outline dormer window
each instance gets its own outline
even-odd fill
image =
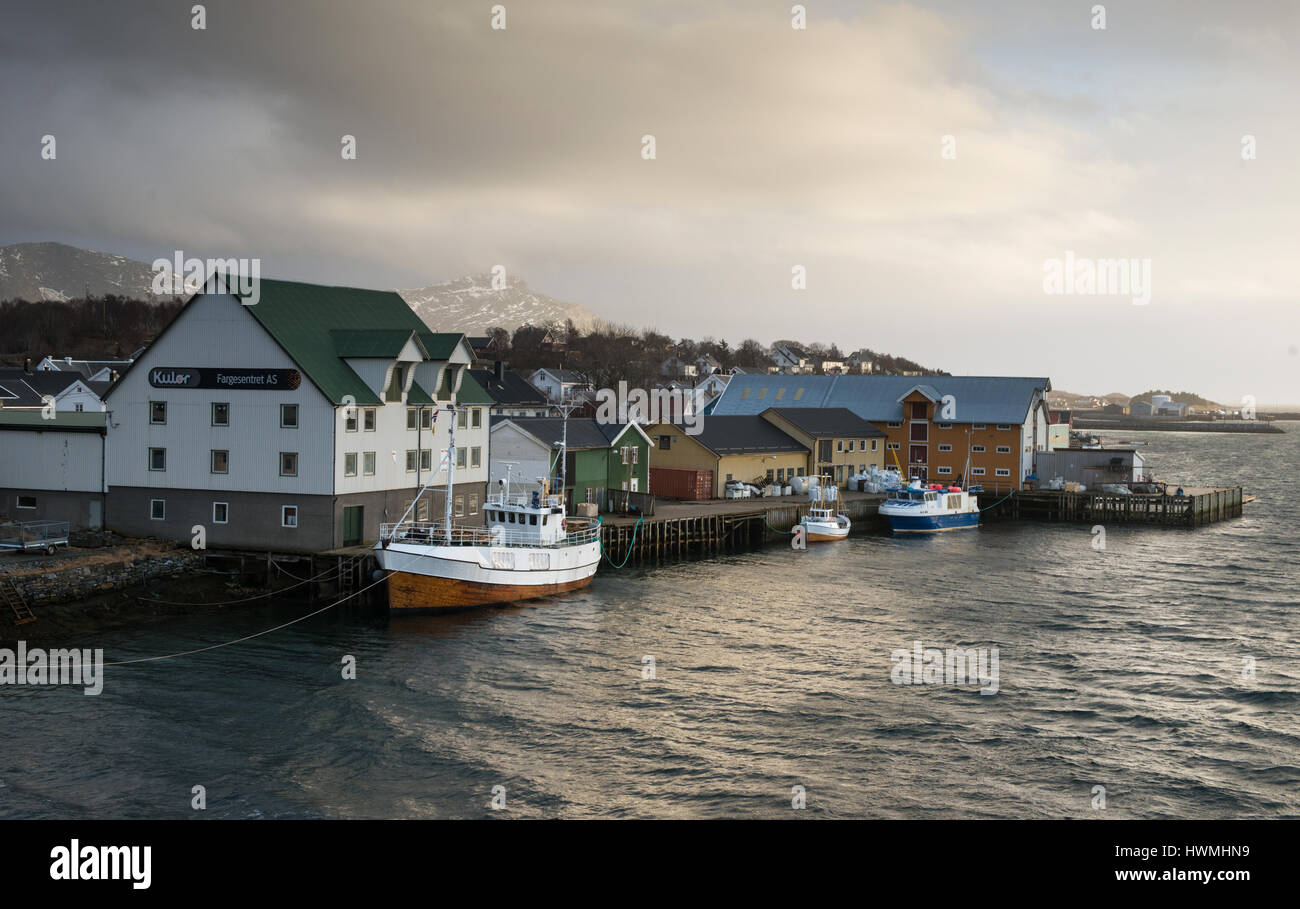
[[[393,369],[390,383],[385,395],[385,400],[389,402],[401,402],[406,383],[407,370],[408,366],[401,364],[397,364]]]

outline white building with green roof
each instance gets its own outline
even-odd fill
[[[318,552],[375,541],[380,523],[398,521],[422,482],[446,488],[446,457],[456,458],[454,511],[471,522],[481,510],[488,476],[489,398],[467,373],[475,355],[463,335],[432,333],[396,293],[262,279],[256,303],[246,304],[224,289],[197,293],[105,395],[107,410],[105,525],[124,534],[191,541],[196,525],[204,528],[207,547]],[[438,410],[454,402],[459,406],[455,453],[447,454],[449,413]],[[441,491],[424,496],[422,507],[438,513],[443,503]]]

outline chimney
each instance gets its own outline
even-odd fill
[[[498,358],[494,363],[493,371],[495,380],[499,383],[502,383],[504,379],[504,361]]]

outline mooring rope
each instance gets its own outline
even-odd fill
[[[991,505],[981,508],[980,511],[983,512],[990,510],[1008,499],[1014,494],[1014,490],[1001,499]]]
[[[640,526],[644,519],[644,515],[641,515],[634,526],[634,530],[630,539],[627,551],[622,562],[616,565],[603,548],[603,538],[598,536],[598,540],[603,557],[616,569],[622,569],[626,564],[629,559],[634,547],[636,537]]]
[[[103,663],[104,666],[117,666],[164,660],[213,650],[261,637],[290,626],[326,611],[361,594],[387,580],[388,575],[386,572],[381,578],[357,591],[314,611],[269,629],[226,642],[183,652],[164,655]]]

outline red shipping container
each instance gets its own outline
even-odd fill
[[[656,497],[689,500],[699,500],[711,498],[713,494],[713,470],[708,470],[684,468],[650,467],[650,493]]]

